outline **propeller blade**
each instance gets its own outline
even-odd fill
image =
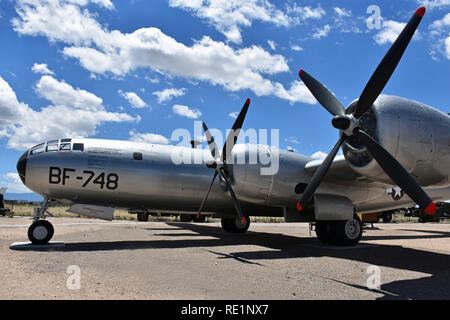
[[[433,201],[428,196],[420,186],[395,158],[370,136],[362,130],[357,130],[355,134],[367,148],[378,163],[390,178],[414,201],[429,215],[436,213],[436,207]]]
[[[204,207],[204,203],[205,204],[211,190],[214,182],[219,172],[215,171],[213,178],[210,184],[209,188],[207,192],[202,200],[201,205],[198,211],[198,216],[201,213]]]
[[[206,122],[202,122],[203,129],[207,138],[208,145],[210,149],[212,155],[215,160],[217,160],[219,157],[219,150],[210,132],[205,123]]]
[[[247,99],[233,126],[230,132],[229,133],[225,143],[223,147],[222,154],[222,162],[225,163],[231,156],[232,149],[233,149],[236,142],[241,129],[248,109],[250,104],[250,99]]]
[[[231,198],[232,196],[233,203],[235,207],[240,220],[244,225],[245,223],[245,219],[244,214],[239,201],[236,196],[231,185],[231,183],[226,173],[223,168],[220,168],[219,170],[222,178],[224,179],[230,192]]]
[[[345,109],[336,97],[324,86],[318,81],[306,72],[303,70],[299,70],[299,76],[306,86],[310,91],[313,95],[324,108],[334,116],[339,115],[345,115]]]
[[[343,143],[347,137],[345,134],[342,134],[338,141],[317,170],[314,174],[311,180],[308,184],[300,200],[297,204],[297,210],[300,212],[308,205],[312,198],[317,188],[323,179],[332,163],[332,162],[336,155],[340,147]]]
[[[369,109],[377,98],[387,83],[398,64],[415,31],[417,28],[425,12],[425,7],[420,7],[415,13],[396,40],[391,47],[382,60],[366,85],[359,99],[353,115],[357,119]]]

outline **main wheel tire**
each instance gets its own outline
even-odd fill
[[[181,214],[180,217],[180,222],[189,222],[193,220],[193,216],[188,214]]]
[[[28,230],[28,237],[30,241],[34,244],[41,245],[48,243],[53,236],[54,234],[54,229],[51,223],[45,220],[38,220],[31,225]]]
[[[238,218],[222,218],[221,221],[222,228],[227,232],[232,233],[245,233],[248,229],[250,225],[250,219],[246,215],[245,219],[245,223],[241,223],[243,222]]]
[[[325,244],[330,244],[333,242],[330,233],[330,222],[328,221],[317,221],[315,227],[316,236],[318,237],[319,241],[320,241]]]
[[[199,216],[195,216],[193,217],[193,221],[198,223],[202,223],[206,221],[206,217],[205,215],[201,215]]]
[[[138,213],[137,216],[138,221],[143,222],[144,222],[148,221],[149,215],[148,213]]]
[[[383,215],[382,219],[383,223],[388,223],[392,221],[392,215],[391,213],[387,213]]]
[[[341,221],[334,221],[330,222],[330,235],[333,244],[348,246],[353,246],[357,244],[360,240],[362,236],[362,230],[363,232],[362,223],[360,219],[356,214],[353,219]]]

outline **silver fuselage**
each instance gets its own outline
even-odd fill
[[[206,167],[206,162],[213,160],[209,150],[123,141],[92,139],[70,139],[70,150],[60,150],[63,143],[60,139],[47,151],[48,144],[34,153],[31,148],[22,158],[27,160],[23,180],[29,189],[47,198],[65,202],[138,209],[197,211],[215,170]],[[450,116],[425,105],[401,98],[381,95],[372,108],[377,119],[374,136],[418,181],[433,200],[450,200]],[[247,215],[282,215],[282,208],[295,208],[299,195],[295,193],[295,186],[300,183],[307,184],[320,162],[304,155],[260,145],[235,145],[233,152],[235,159],[248,159],[245,163],[230,166],[232,185]],[[378,211],[414,205],[407,195],[396,201],[385,190],[393,185],[374,161],[358,166],[341,157],[335,161],[317,193],[340,195],[350,199],[359,213]],[[216,179],[205,207],[205,212],[235,212],[228,192],[224,192],[224,186]],[[247,163],[253,150],[279,162],[276,174],[262,175],[261,170],[271,164]],[[176,163],[173,158],[182,153],[192,160],[187,163]]]

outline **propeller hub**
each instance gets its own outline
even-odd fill
[[[332,120],[332,125],[337,129],[339,129],[345,131],[350,125],[350,119],[347,117],[349,116],[341,115],[336,115]]]
[[[359,121],[351,114],[347,114],[345,115],[336,115],[332,120],[332,125],[337,129],[341,130],[348,136],[350,136],[354,134],[354,130],[359,127]]]

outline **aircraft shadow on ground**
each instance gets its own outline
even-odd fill
[[[450,238],[450,232],[415,230],[404,230],[427,234],[421,235],[376,236],[372,235],[363,236],[362,243],[355,247],[344,248],[323,245],[314,237],[305,238],[275,233],[249,231],[244,234],[229,234],[216,226],[186,223],[168,223],[167,231],[174,231],[169,234],[154,234],[158,236],[185,237],[181,239],[136,241],[91,242],[67,243],[65,247],[53,251],[99,251],[145,249],[160,249],[200,247],[222,259],[230,258],[242,263],[264,265],[264,260],[318,257],[330,257],[362,262],[367,264],[428,274],[432,276],[415,279],[394,281],[390,283],[383,284],[378,292],[383,294],[382,299],[450,299],[450,256],[446,254],[415,249],[394,245],[377,244],[377,245],[364,244],[364,240],[388,240]],[[207,248],[226,246],[239,246],[242,245],[264,246],[265,250],[229,253],[225,254],[216,252]],[[364,290],[374,291],[365,287],[343,282],[338,279],[328,279]],[[147,228],[147,230],[163,230],[166,228]],[[185,239],[189,236],[196,237],[192,239]],[[199,235],[206,239],[198,239]],[[178,234],[175,230],[183,231]],[[183,232],[189,231],[194,233]]]

